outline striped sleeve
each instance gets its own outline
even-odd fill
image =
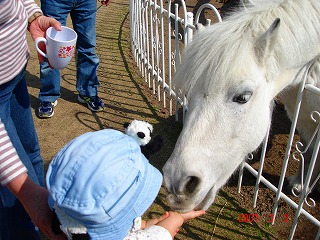
[[[26,65],[29,58],[29,51],[26,37],[27,25],[27,20],[33,13],[37,12],[41,12],[40,7],[32,0],[0,0],[0,64],[0,85],[5,83],[9,81],[19,74],[19,73],[24,67]]]
[[[33,13],[37,12],[41,12],[42,14],[41,8],[36,4],[34,0],[20,0],[22,1],[25,8],[27,12],[29,18]]]
[[[10,140],[6,130],[5,129],[4,125],[0,120],[0,181],[2,185],[5,185],[19,176],[23,173],[27,172],[26,168],[21,161],[17,153]]]

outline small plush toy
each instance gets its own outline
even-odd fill
[[[148,144],[150,142],[151,138],[151,134],[153,131],[153,127],[150,123],[143,121],[138,120],[134,120],[130,123],[126,122],[125,124],[124,122],[125,134],[126,134],[132,137],[137,141],[140,146],[144,146]]]
[[[125,134],[126,134],[132,137],[137,141],[141,148],[141,152],[142,152],[148,160],[151,155],[152,155],[156,153],[161,149],[163,145],[163,141],[162,137],[158,135],[151,141],[151,135],[153,131],[153,126],[149,123],[145,121],[138,120],[134,120],[130,123],[125,123],[124,126],[125,130]]]

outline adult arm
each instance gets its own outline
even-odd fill
[[[35,0],[21,0],[24,6],[28,16],[28,29],[30,33],[33,40],[34,40],[39,37],[45,37],[46,31],[49,27],[53,27],[57,30],[61,30],[61,23],[54,19],[54,18],[43,16],[43,14],[40,7],[33,1]],[[40,62],[44,62],[44,57],[38,53],[38,57]],[[45,51],[45,46],[42,42],[39,47],[40,47],[42,51],[46,52]]]
[[[60,23],[52,18],[42,17],[42,13],[40,7],[32,0],[0,0],[0,64],[0,84],[6,83],[21,72],[27,63],[29,56],[29,51],[27,41],[27,37],[26,33],[28,24],[29,26],[29,30],[33,39],[41,36],[45,36],[45,32],[48,27],[52,26],[58,30],[60,30]],[[45,44],[39,45],[45,53]],[[42,56],[38,54],[40,62],[44,60]]]
[[[53,18],[51,17],[43,16],[42,13],[41,9],[35,4],[33,0],[24,0],[24,3],[26,7],[28,14],[28,29],[30,33],[33,40],[35,41],[36,38],[41,37],[46,37],[46,31],[49,27],[53,27],[60,32],[61,28],[61,23]],[[46,52],[46,48],[44,43],[42,41],[39,46],[40,49],[44,52]],[[44,57],[40,54],[38,52],[38,58],[40,62],[44,62]],[[32,2],[34,3],[29,3]]]
[[[1,118],[0,121],[0,181],[2,185],[5,185],[19,176],[28,171],[21,161],[16,151],[11,142],[4,125],[1,121]]]
[[[6,185],[11,192],[17,197],[30,217],[33,223],[50,239],[68,239],[63,235],[55,235],[52,231],[52,224],[53,214],[48,205],[48,190],[36,184],[28,177],[27,173],[24,173],[19,176],[10,182]]]
[[[48,205],[48,190],[34,183],[27,175],[27,170],[21,161],[6,132],[4,125],[0,119],[0,178],[1,184],[9,189],[17,198],[21,202],[32,221],[49,239],[66,239],[65,235],[55,235],[52,231],[51,226],[53,214]]]

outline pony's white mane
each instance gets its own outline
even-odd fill
[[[287,69],[298,67],[307,59],[309,60],[314,57],[318,53],[304,53],[305,49],[315,45],[316,37],[320,35],[320,21],[319,17],[320,13],[315,10],[320,8],[320,1],[316,0],[274,0],[272,1],[257,1],[254,5],[233,14],[221,23],[215,24],[196,34],[193,40],[185,50],[182,59],[183,64],[178,67],[175,77],[174,83],[176,89],[180,89],[187,94],[194,90],[205,89],[210,93],[212,89],[211,86],[216,86],[215,82],[232,74],[232,69],[238,69],[243,63],[243,59],[247,59],[248,54],[254,55],[254,47],[258,38],[268,29],[276,18],[280,18],[280,23],[279,36],[274,50],[274,54],[271,62],[268,62],[268,72],[276,73],[284,69],[279,69],[279,65]],[[307,21],[302,21],[303,18],[307,18]],[[222,88],[223,83],[219,83]],[[215,76],[214,80],[211,76]]]

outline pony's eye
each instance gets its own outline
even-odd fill
[[[244,104],[248,102],[252,95],[252,92],[247,92],[234,96],[233,101],[234,102],[241,103],[239,104]]]

